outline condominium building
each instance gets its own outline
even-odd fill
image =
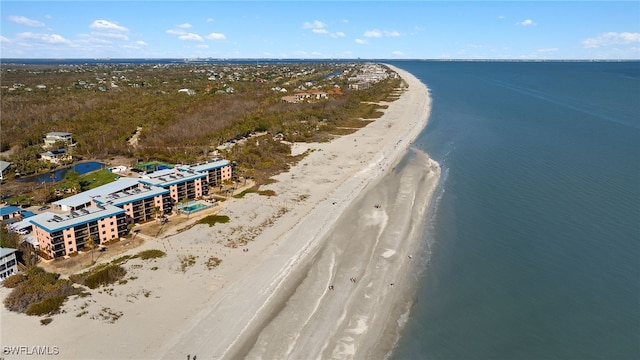
[[[139,182],[147,185],[160,187],[169,190],[170,196],[174,203],[187,199],[193,199],[202,197],[204,184],[207,175],[190,170],[181,170],[177,169],[166,169],[157,171],[146,175],[139,179]]]
[[[101,196],[94,197],[92,200],[95,205],[113,205],[124,209],[126,214],[127,222],[134,223],[142,223],[153,219],[171,210],[172,208],[172,201],[168,190],[157,186],[141,185],[135,188]]]
[[[204,174],[206,174],[204,181],[205,186],[204,190],[205,194],[207,186],[217,186],[222,184],[226,180],[230,180],[232,177],[232,167],[230,161],[226,160],[215,159],[207,162],[179,167],[180,170],[189,170]]]
[[[61,215],[50,212],[42,213],[30,219],[34,229],[34,233],[42,251],[55,258],[71,254],[87,247],[87,241],[93,236],[94,246],[119,237],[125,236],[128,232],[125,210],[115,206],[107,204],[103,205],[90,206]]]

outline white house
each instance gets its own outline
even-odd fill
[[[16,255],[16,250],[11,248],[4,248],[0,247],[0,280],[3,280],[12,275],[17,274],[18,270],[17,260]]]
[[[56,149],[58,150],[53,150],[45,152],[40,154],[41,159],[56,164],[63,162],[72,160],[72,156],[63,149]]]
[[[64,142],[69,146],[74,146],[75,142],[72,137],[72,134],[67,132],[50,132],[45,135],[44,140],[44,148],[48,148],[52,147],[55,143],[60,141]]]

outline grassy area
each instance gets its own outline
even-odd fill
[[[155,249],[151,249],[149,250],[142,251],[137,254],[137,255],[140,259],[145,260],[158,258],[163,257],[167,254],[166,253],[160,250]]]
[[[107,169],[103,169],[81,176],[81,181],[83,185],[83,189],[86,190],[92,189],[114,181],[120,177],[119,175],[108,171]]]

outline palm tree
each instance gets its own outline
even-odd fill
[[[95,244],[96,236],[94,235],[89,235],[88,240],[87,238],[86,246],[88,246],[90,250],[89,250],[91,254],[91,264],[93,265],[94,262],[93,257],[93,249]]]

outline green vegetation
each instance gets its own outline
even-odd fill
[[[30,267],[24,273],[24,277],[16,285],[4,301],[5,306],[8,310],[23,313],[30,315],[38,315],[53,314],[57,313],[68,296],[79,294],[82,290],[73,286],[73,282],[69,280],[59,278],[59,274],[49,273],[38,267]]]
[[[95,268],[80,274],[75,274],[69,277],[72,281],[86,286],[92,289],[102,286],[112,284],[121,280],[126,274],[126,270],[119,265],[113,264],[104,264]]]
[[[166,253],[160,250],[155,249],[152,249],[148,250],[142,251],[137,254],[137,257],[143,260],[153,259],[163,257],[167,254]]]
[[[210,227],[215,225],[217,223],[227,223],[231,220],[228,216],[220,215],[209,215],[197,221],[197,224],[208,224]]]

